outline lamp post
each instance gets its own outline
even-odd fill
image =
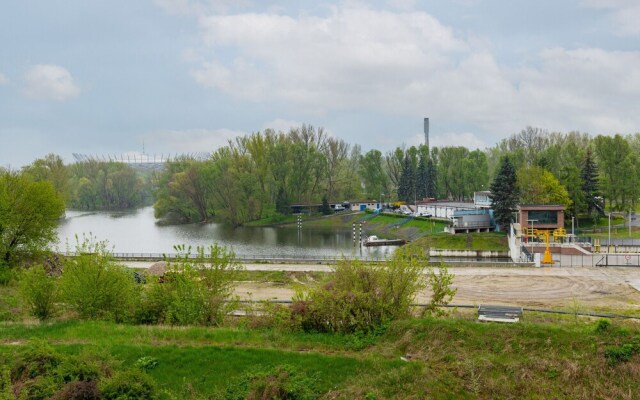
[[[533,228],[534,222],[536,222],[539,220],[532,219],[527,221],[531,223],[531,235],[533,235]],[[531,241],[531,254],[533,260],[533,241]]]
[[[572,232],[571,232],[573,240],[575,241],[574,228],[574,216],[572,216]]]
[[[611,210],[608,215],[608,245],[607,252],[608,254],[610,250],[611,234]]]
[[[380,210],[378,211],[382,212],[383,208],[382,199],[384,195],[385,194],[381,192],[380,195],[380,207],[379,205]]]

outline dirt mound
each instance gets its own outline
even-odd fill
[[[147,271],[147,275],[155,275],[160,276],[164,274],[167,268],[167,263],[164,261],[159,261],[150,266]]]

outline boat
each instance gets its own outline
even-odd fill
[[[394,246],[392,245],[400,246],[406,244],[408,240],[402,239],[383,239],[373,235],[367,237],[364,242],[363,241],[364,246]]]

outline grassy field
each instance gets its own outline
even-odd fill
[[[464,250],[480,250],[503,251],[508,251],[508,244],[506,234],[500,233],[477,233],[452,235],[447,233],[440,233],[426,236],[416,240],[416,244],[422,245],[430,248],[437,249]]]
[[[514,325],[484,324],[473,321],[471,315],[462,315],[454,318],[405,320],[392,324],[381,334],[372,336],[290,333],[239,326],[235,328],[214,328],[116,325],[111,323],[70,321],[39,325],[11,324],[0,325],[0,355],[7,357],[33,340],[45,339],[61,352],[76,353],[86,347],[101,349],[123,361],[123,366],[131,366],[141,357],[151,356],[158,360],[158,367],[149,372],[161,386],[182,398],[221,395],[227,386],[245,373],[288,365],[312,378],[322,399],[340,399],[560,398],[575,399],[609,398],[632,399],[640,390],[640,361],[637,351],[626,361],[608,356],[626,344],[640,346],[640,331],[637,325],[618,323],[599,326],[592,322],[527,322]]]

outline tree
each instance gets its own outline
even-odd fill
[[[64,212],[64,202],[61,196],[56,192],[51,183],[46,181],[34,182],[28,175],[11,172],[0,172],[0,261],[10,265],[16,263],[22,258],[31,256],[46,249],[48,245],[56,240],[56,229],[57,222]]]
[[[601,174],[600,188],[606,200],[608,200],[610,209],[626,210],[629,206],[629,202],[633,203],[635,199],[630,194],[636,187],[635,182],[638,175],[634,166],[637,158],[631,150],[630,146],[627,140],[619,134],[613,137],[600,135],[594,139],[595,145],[595,152],[598,159],[598,164]]]
[[[324,195],[322,199],[321,212],[324,215],[328,215],[332,214],[332,211],[328,200],[327,195]]]
[[[598,171],[591,150],[589,149],[585,157],[581,171],[582,187],[583,196],[585,203],[587,213],[598,212],[599,214],[603,212],[598,196],[599,196],[598,177]]]
[[[519,197],[517,185],[516,173],[514,168],[508,156],[503,159],[497,175],[491,185],[491,192],[492,208],[494,212],[494,217],[497,223],[501,228],[506,229],[513,220],[513,213],[515,212]]]
[[[518,171],[517,176],[518,187],[520,192],[520,200],[522,204],[558,204],[563,205],[568,208],[572,205],[572,201],[566,189],[552,173],[538,166],[532,166],[528,168],[522,168]]]
[[[50,181],[57,193],[62,196],[63,199],[66,199],[68,195],[68,185],[69,175],[68,170],[60,156],[53,154],[48,154],[42,159],[38,159],[22,170],[32,176],[34,181]]]
[[[388,183],[388,178],[383,167],[383,160],[382,153],[377,150],[371,150],[360,158],[360,175],[364,183],[367,197],[372,198],[379,198],[382,193],[390,193],[387,191]]]
[[[398,190],[398,198],[403,201],[410,203],[414,198],[416,194],[415,189],[416,174],[410,156],[407,151],[404,159],[402,172],[399,183]]]
[[[435,164],[431,158],[430,158],[428,162],[427,171],[427,198],[437,198],[437,170]]]
[[[416,192],[417,198],[423,199],[427,197],[428,179],[428,173],[427,162],[425,161],[425,157],[421,157],[419,162],[417,174],[416,185]]]

